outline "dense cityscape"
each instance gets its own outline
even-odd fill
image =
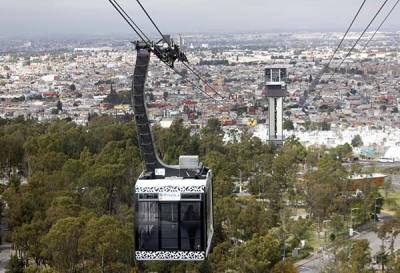
[[[400,31],[345,32],[290,32],[219,34],[176,34],[162,37],[159,43],[137,42],[135,37],[120,35],[56,38],[0,38],[0,273],[135,273],[139,272],[178,273],[400,273]],[[126,20],[116,1],[109,1]]]
[[[196,65],[196,69],[207,78],[211,85],[230,100],[213,101],[198,91],[193,84],[193,79],[207,93],[213,95],[213,90],[197,80],[183,67],[178,67],[191,82],[169,70],[153,59],[148,82],[149,108],[151,120],[166,126],[174,119],[183,119],[185,124],[194,128],[203,126],[210,117],[220,118],[225,132],[250,126],[255,135],[266,141],[268,136],[264,126],[267,116],[266,100],[263,94],[265,67],[272,64],[288,67],[288,96],[285,101],[285,120],[291,120],[299,138],[307,145],[315,144],[333,146],[349,142],[357,134],[361,135],[368,146],[373,147],[377,156],[383,156],[386,149],[396,144],[400,126],[398,109],[399,75],[398,33],[380,33],[374,43],[366,49],[360,47],[330,81],[331,71],[321,74],[332,53],[332,46],[341,34],[305,33],[301,34],[273,34],[194,36],[176,38],[188,52],[190,61]],[[62,44],[53,42],[16,41],[12,44],[3,43],[1,49],[6,52],[12,48],[18,48],[19,53],[2,53],[0,60],[0,99],[1,107],[0,114],[4,119],[21,116],[45,121],[67,118],[79,124],[86,124],[91,114],[106,114],[120,116],[132,113],[127,95],[135,61],[133,46],[128,40],[119,42],[93,39],[87,42],[66,41]],[[329,124],[329,133],[314,132],[323,124]],[[338,64],[345,53],[344,49],[334,60],[332,67]],[[354,32],[346,41],[349,45],[358,34]],[[288,136],[294,133],[286,132]]]

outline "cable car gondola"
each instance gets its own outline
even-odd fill
[[[136,243],[135,258],[140,261],[162,260],[193,261],[201,261],[206,259],[211,247],[211,243],[213,235],[212,185],[212,172],[200,163],[198,156],[180,156],[178,166],[168,166],[159,159],[155,148],[144,97],[145,84],[150,58],[152,52],[162,60],[172,67],[175,61],[186,58],[172,42],[169,47],[148,44],[141,42],[136,42],[137,56],[132,87],[132,99],[138,135],[139,144],[145,164],[145,169],[137,181],[135,187],[135,239]]]
[[[180,156],[178,166],[170,166],[161,161],[156,152],[145,102],[144,90],[151,54],[153,54],[176,73],[180,75],[182,74],[174,68],[175,61],[179,61],[217,95],[224,99],[224,97],[220,94],[190,66],[186,56],[168,35],[163,35],[139,0],[136,0],[163,39],[156,43],[152,42],[149,38],[115,0],[108,1],[135,32],[141,40],[135,43],[137,55],[131,91],[133,108],[137,129],[139,146],[144,160],[145,169],[135,184],[134,200],[135,204],[135,260],[142,261],[162,260],[167,261],[202,261],[206,259],[210,250],[214,231],[213,222],[212,171],[199,162],[198,156]],[[218,102],[215,98],[203,90],[190,80],[186,79],[205,96]]]
[[[198,261],[205,260],[210,249],[213,232],[211,171],[206,169],[197,177],[168,177],[148,179],[144,176],[140,177],[135,186],[136,232],[136,249],[135,256],[137,260],[175,260]]]

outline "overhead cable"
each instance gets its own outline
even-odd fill
[[[140,32],[141,32],[137,26],[133,21],[132,19],[128,19],[125,15],[125,11],[121,8],[121,10],[119,4],[115,1],[117,0],[108,0],[115,9],[128,24],[134,31],[139,37],[143,42],[147,42],[141,34]]]
[[[116,0],[111,0],[115,2],[115,3],[118,7],[124,14],[129,20],[138,30],[143,36],[143,38],[144,36],[149,43],[152,41],[149,38],[140,28],[127,13],[119,4]]]
[[[385,1],[381,6],[369,23],[366,27],[362,33],[351,48],[348,52],[344,57],[341,62],[335,69],[331,75],[328,81],[330,81],[338,70],[342,65],[346,59],[350,56],[352,52],[365,34],[377,17],[385,6],[389,0],[385,0]]]
[[[189,70],[201,81],[205,84],[217,95],[223,99],[227,99],[222,95],[214,88],[204,79],[201,76],[197,71],[189,66],[189,64],[184,62],[183,65]]]
[[[133,20],[127,13],[118,3],[116,0],[108,0],[112,5],[115,9],[134,31],[144,43],[151,47],[151,41],[148,37]],[[187,64],[183,63],[186,67],[202,81],[207,85],[218,95],[222,98],[225,98],[221,95],[213,88],[193,69]],[[203,94],[211,99],[215,100],[217,102],[222,103],[213,97],[209,94],[203,90],[196,84],[192,80],[186,79],[190,83]],[[176,73],[182,77],[182,73],[176,69],[171,67],[166,61],[161,61],[169,67]],[[151,18],[146,11],[145,11],[147,15],[152,22],[160,33],[162,37],[164,37],[159,29]],[[145,10],[139,1],[138,2],[144,10]],[[157,47],[154,47],[154,50],[157,50]]]
[[[151,17],[140,1],[141,0],[136,0],[136,1],[144,12],[153,25],[161,36],[161,37],[165,42],[169,44],[168,40],[167,42],[163,34],[157,25]]]
[[[173,71],[190,83],[198,90],[203,94],[209,98],[213,100],[218,103],[222,104],[221,101],[220,101],[216,99],[206,92],[199,87],[196,83],[191,80],[184,77],[181,72],[176,69],[177,68],[172,68],[170,67]]]
[[[384,19],[381,23],[377,29],[365,45],[364,48],[365,50],[369,44],[374,38],[378,32],[390,16],[394,10],[400,2],[400,0],[397,0],[393,7],[392,8]]]
[[[328,64],[327,67],[329,67],[334,57],[342,45],[349,32],[359,15],[367,0],[363,0],[363,1],[357,12],[351,22],[345,33],[340,42],[336,48],[330,59]]]
[[[202,78],[198,72],[196,72],[194,68],[190,67],[188,63],[183,62],[184,66],[193,73],[196,77],[210,88],[215,94],[224,99],[226,98],[223,96],[210,85],[207,81]],[[144,12],[153,25],[161,36],[162,39],[169,44],[169,41],[166,41],[165,38],[164,34],[162,33],[160,29],[152,18],[147,11],[143,5],[140,1],[141,0],[136,0],[137,2]]]

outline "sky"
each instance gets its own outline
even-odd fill
[[[363,0],[215,0],[141,0],[164,33],[225,33],[280,32],[317,31],[344,31],[347,27]],[[0,36],[11,37],[37,36],[41,37],[64,36],[75,36],[122,35],[130,33],[130,29],[115,11],[107,0],[0,0]],[[119,0],[119,2],[142,28],[148,33],[155,33],[153,29],[140,9],[135,0]],[[360,30],[366,26],[384,0],[367,0],[359,19],[355,25],[354,30]],[[383,29],[396,31],[400,30],[400,4],[393,13]],[[376,28],[397,0],[389,0],[387,5],[373,26]]]

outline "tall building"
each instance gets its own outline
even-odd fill
[[[182,50],[184,47],[185,43],[184,39],[180,33],[179,38],[179,46]]]
[[[286,90],[287,69],[282,67],[273,66],[265,68],[265,91],[264,93],[267,98],[268,102],[269,112],[269,140],[275,144],[279,145],[283,143],[284,139],[283,130],[283,101],[286,96]]]

